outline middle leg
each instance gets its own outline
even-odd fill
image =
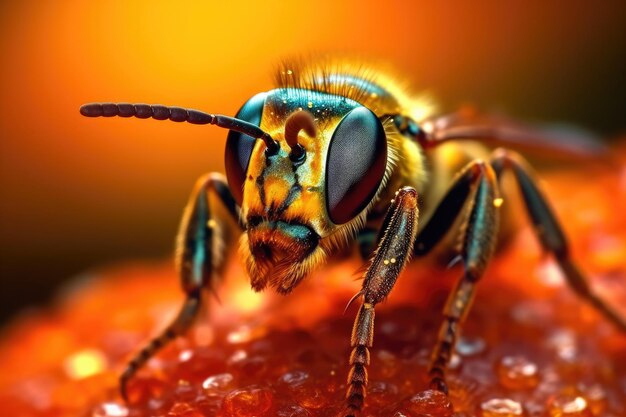
[[[467,210],[461,226],[459,246],[459,256],[464,267],[464,272],[449,296],[443,311],[444,317],[431,358],[429,369],[430,387],[448,394],[448,387],[445,381],[445,373],[462,324],[468,313],[474,296],[476,284],[482,276],[494,250],[499,220],[499,199],[496,176],[490,165],[482,161],[478,160],[471,163],[462,170],[426,225],[416,238],[415,254],[419,256],[428,253],[448,232],[466,205]]]

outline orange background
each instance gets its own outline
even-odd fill
[[[271,88],[272,68],[285,56],[341,52],[390,65],[417,88],[434,92],[446,110],[468,101],[486,109],[499,108],[526,119],[573,122],[611,136],[626,126],[625,40],[626,5],[622,2],[604,2],[594,8],[586,1],[555,2],[551,4],[520,2],[447,2],[336,2],[206,2],[83,2],[22,2],[0,5],[0,47],[2,62],[0,73],[0,258],[2,290],[0,309],[3,316],[21,306],[44,299],[60,281],[89,268],[125,259],[166,257],[170,253],[178,219],[194,180],[206,171],[222,170],[225,133],[219,129],[154,121],[80,118],[77,107],[89,101],[120,101],[170,104],[232,115],[253,93]]]

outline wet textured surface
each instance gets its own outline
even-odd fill
[[[341,416],[348,369],[349,337],[357,306],[341,316],[345,303],[359,288],[352,275],[360,264],[352,259],[327,268],[311,277],[289,297],[252,294],[236,262],[226,273],[228,280],[219,290],[221,305],[212,300],[209,319],[203,318],[189,335],[166,346],[129,384],[129,405],[122,402],[117,392],[117,376],[132,353],[164,326],[182,300],[171,265],[132,265],[103,271],[68,290],[54,307],[20,316],[4,332],[0,353],[0,414],[10,416],[174,416],[179,417],[222,416]],[[363,416],[552,417],[626,416],[626,337],[582,302],[568,289],[550,257],[542,257],[531,231],[525,227],[507,249],[497,254],[482,283],[453,358],[448,380],[451,387],[450,397],[426,389],[428,382],[425,371],[441,318],[440,312],[447,293],[460,271],[445,271],[426,261],[415,261],[400,278],[388,301],[377,308],[368,390]],[[626,315],[626,181],[626,168],[617,174],[594,173],[594,183],[581,188],[585,175],[567,172],[549,176],[546,188],[572,241],[572,249],[582,268],[593,278],[594,287]]]

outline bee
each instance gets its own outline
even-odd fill
[[[183,216],[177,240],[176,263],[186,297],[178,315],[164,331],[137,354],[120,377],[121,395],[126,399],[126,385],[140,367],[164,345],[189,329],[201,306],[205,289],[214,289],[228,250],[238,244],[254,291],[269,287],[281,294],[289,294],[305,277],[346,248],[357,246],[366,264],[361,290],[349,302],[362,299],[352,330],[346,398],[346,416],[360,412],[365,400],[376,306],[388,296],[409,258],[422,258],[443,242],[452,248],[463,271],[449,296],[429,367],[430,388],[447,393],[446,371],[456,341],[473,300],[477,285],[493,254],[499,235],[500,216],[506,221],[500,179],[505,172],[512,173],[541,246],[554,257],[571,288],[620,329],[626,331],[626,320],[594,293],[587,280],[570,257],[566,237],[524,157],[508,148],[538,148],[574,154],[599,153],[599,145],[579,138],[575,141],[497,117],[460,112],[438,115],[428,101],[411,96],[393,77],[343,61],[332,63],[287,62],[277,71],[276,88],[251,97],[233,117],[162,105],[94,103],[81,106],[80,114],[90,117],[133,117],[215,125],[229,130],[225,152],[225,174],[209,173],[197,182]],[[221,204],[223,211],[210,202]]]

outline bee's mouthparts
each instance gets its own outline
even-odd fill
[[[280,262],[286,260],[292,260],[296,262],[304,258],[316,248],[319,243],[320,237],[312,228],[307,225],[299,223],[288,223],[284,221],[263,221],[259,222],[251,222],[248,231],[249,241],[251,246],[252,252],[257,259],[261,258],[274,263]]]

